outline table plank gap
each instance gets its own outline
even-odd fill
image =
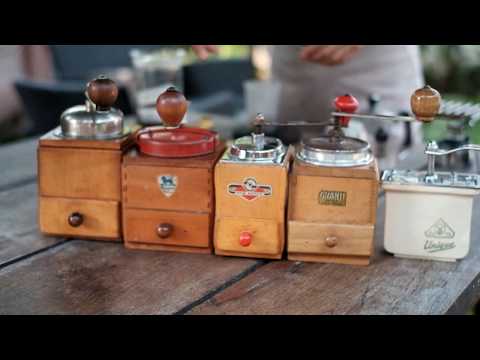
[[[75,240],[0,270],[0,314],[174,314],[228,282],[254,266],[258,261],[247,259],[218,257],[213,255],[185,254],[168,252],[134,251],[125,249],[121,244]]]
[[[210,291],[204,296],[197,300],[189,304],[182,309],[175,313],[174,315],[185,315],[196,307],[211,299],[213,297],[236,283],[241,280],[268,263],[269,261],[264,260],[260,260],[254,264],[250,267],[235,276],[223,284],[216,288]]]
[[[465,259],[455,263],[447,263],[395,258],[383,250],[384,207],[385,198],[381,197],[379,201],[378,220],[376,229],[375,254],[372,264],[367,267],[360,267],[330,264],[295,263],[284,261],[270,263],[262,267],[188,312],[188,314],[231,314],[235,315],[248,314],[289,314],[426,314],[467,313],[471,304],[478,300],[479,294],[478,288],[480,268],[480,223],[473,223],[471,251]],[[480,201],[475,201],[473,219],[478,218],[480,211]]]
[[[63,241],[61,238],[48,237],[40,234],[38,230],[37,219],[37,184],[28,184],[8,191],[0,192],[0,208],[4,210],[0,212],[0,265],[7,263],[10,264],[23,257],[49,247]]]

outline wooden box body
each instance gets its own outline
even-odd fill
[[[227,163],[217,163],[215,175],[216,209],[214,244],[216,255],[274,259],[281,259],[284,251],[285,237],[285,224],[290,156],[287,155],[283,163],[278,165],[266,165]],[[266,190],[268,195],[261,195],[251,198],[242,196],[242,188],[245,189],[245,184],[248,179],[253,179],[257,187]],[[251,244],[243,247],[240,242],[240,235],[243,231],[252,234]]]
[[[211,253],[213,249],[213,239],[214,200],[213,175],[215,165],[226,147],[219,145],[215,153],[204,156],[180,159],[164,159],[142,155],[135,149],[125,154],[122,169],[123,193],[123,225],[124,243],[127,248],[136,249],[201,253]],[[156,231],[161,224],[168,224],[172,226],[173,232],[167,237],[162,239]]]
[[[291,173],[288,218],[288,238],[287,251],[289,260],[348,264],[359,265],[368,265],[373,251],[374,237],[374,230],[376,219],[379,176],[376,160],[367,166],[347,168],[334,168],[309,165],[296,159]]]
[[[116,140],[83,140],[63,139],[53,135],[60,130],[57,128],[43,136],[39,141],[37,152],[39,197],[39,223],[40,231],[47,235],[121,241],[121,167],[122,155],[133,143],[131,136]],[[83,217],[83,223],[77,227],[70,226],[67,218],[74,213],[80,213]]]

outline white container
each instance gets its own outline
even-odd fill
[[[426,172],[400,171],[389,171],[384,172],[382,179],[382,186],[385,191],[386,211],[385,215],[384,246],[386,251],[398,257],[444,261],[454,261],[466,257],[469,251],[473,201],[474,197],[480,193],[480,181],[478,175],[470,174],[437,173],[437,180],[432,183],[424,182]]]

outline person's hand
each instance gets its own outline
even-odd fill
[[[353,57],[361,50],[363,46],[359,45],[306,45],[302,50],[300,54],[300,58],[305,61],[314,62],[322,65],[333,66],[343,64],[349,61]]]
[[[195,53],[201,60],[205,60],[208,58],[211,53],[216,54],[218,51],[218,47],[215,45],[192,45],[192,48]]]

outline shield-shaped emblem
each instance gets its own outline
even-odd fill
[[[175,193],[177,186],[177,176],[167,175],[162,175],[158,176],[157,181],[162,192],[166,197],[170,197]]]

